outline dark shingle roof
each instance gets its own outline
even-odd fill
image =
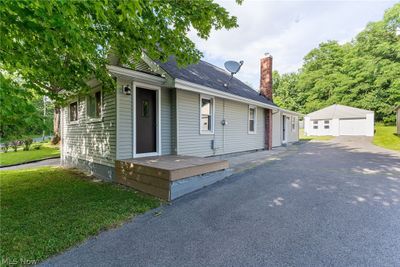
[[[170,60],[164,63],[158,62],[159,66],[171,76],[175,78],[194,83],[200,85],[205,86],[227,93],[271,105],[276,106],[272,101],[261,95],[256,91],[235,77],[229,83],[228,87],[223,86],[230,78],[230,73],[218,67],[204,61],[200,61],[199,63],[186,66],[185,68],[179,68],[175,60],[172,57]]]

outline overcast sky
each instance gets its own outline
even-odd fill
[[[237,77],[255,88],[259,88],[259,60],[266,51],[272,54],[274,59],[274,68],[282,73],[295,71],[301,66],[303,57],[313,48],[317,47],[319,43],[329,40],[336,40],[342,43],[349,41],[366,26],[367,22],[380,20],[385,10],[394,5],[397,1],[287,1],[245,0],[242,5],[237,5],[235,1],[223,0],[216,1],[238,18],[239,27],[229,31],[214,31],[208,40],[202,40],[197,37],[194,32],[190,32],[190,37],[204,54],[204,60],[221,67],[226,60],[244,60],[244,64]]]

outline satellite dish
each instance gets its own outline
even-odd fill
[[[236,74],[240,69],[244,62],[242,61],[238,62],[234,61],[226,61],[224,64],[225,67],[231,74],[232,75]]]
[[[231,73],[231,76],[228,82],[223,85],[226,87],[228,87],[229,83],[232,79],[234,74],[238,73],[240,69],[244,62],[243,60],[239,62],[235,61],[226,61],[224,64],[225,68]]]

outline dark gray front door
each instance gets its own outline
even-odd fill
[[[157,117],[156,110],[156,91],[141,88],[137,88],[136,91],[136,153],[149,153],[157,151],[156,133],[157,127],[156,121]]]

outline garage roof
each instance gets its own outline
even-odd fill
[[[307,114],[306,117],[310,117],[310,119],[342,119],[361,118],[365,118],[367,114],[374,113],[373,111],[356,108],[337,104],[335,104],[314,112]]]

